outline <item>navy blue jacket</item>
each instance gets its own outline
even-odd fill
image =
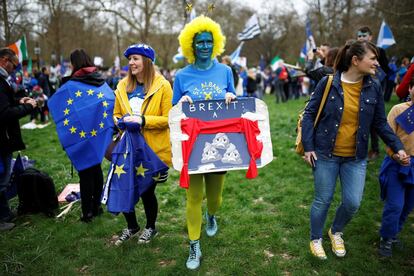
[[[343,91],[340,78],[342,72],[337,72],[334,76],[333,82],[323,110],[320,116],[319,122],[314,130],[314,123],[327,81],[328,77],[324,77],[318,84],[305,110],[302,123],[302,141],[305,152],[315,151],[331,158],[343,112],[344,102]],[[380,84],[370,76],[366,76],[363,80],[358,117],[358,128],[356,136],[356,158],[363,159],[367,157],[369,136],[371,127],[373,127],[382,139],[394,152],[403,149],[402,143],[389,126],[386,119],[383,96]]]

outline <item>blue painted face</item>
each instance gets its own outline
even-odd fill
[[[207,59],[211,60],[211,56],[213,51],[213,45],[214,47],[212,34],[209,32],[203,32],[198,34],[197,34],[194,39],[194,46],[196,59],[203,60],[207,60]]]

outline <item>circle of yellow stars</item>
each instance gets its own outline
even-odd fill
[[[97,99],[102,99],[105,95],[101,92],[97,92],[91,89],[87,90],[85,93],[79,90],[76,91],[74,99],[72,98],[68,98],[66,102],[67,103],[67,107],[63,110],[64,116],[68,116],[69,115],[71,111],[71,107],[73,104],[75,99],[80,97],[81,99],[82,95],[88,96],[92,96],[96,95]],[[80,130],[73,125],[69,128],[69,132],[74,135],[78,134],[80,138],[94,137],[97,136],[98,130],[99,129],[104,129],[105,125],[105,124],[102,119],[98,125],[97,129],[93,129],[87,132],[86,131],[82,129]],[[102,103],[102,104],[105,109],[103,113],[102,112],[102,117],[103,119],[107,118],[109,114],[106,112],[106,108],[110,105],[109,104],[105,99]],[[71,122],[68,118],[64,118],[63,125],[69,127]]]

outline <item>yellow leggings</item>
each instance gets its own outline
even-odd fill
[[[200,236],[202,220],[202,203],[204,192],[204,181],[205,184],[208,212],[210,215],[214,215],[220,207],[222,200],[222,192],[224,184],[224,178],[225,174],[220,174],[208,173],[204,174],[190,175],[190,184],[186,194],[187,199],[186,206],[186,212],[188,232],[190,240],[198,240]]]

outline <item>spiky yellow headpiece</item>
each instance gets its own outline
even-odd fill
[[[203,32],[210,32],[213,37],[213,45],[212,59],[224,52],[225,41],[225,37],[222,32],[220,25],[208,17],[202,15],[197,17],[187,24],[181,32],[178,38],[180,46],[182,50],[183,55],[185,56],[189,63],[194,63],[195,60],[193,44],[193,40],[196,34]]]

